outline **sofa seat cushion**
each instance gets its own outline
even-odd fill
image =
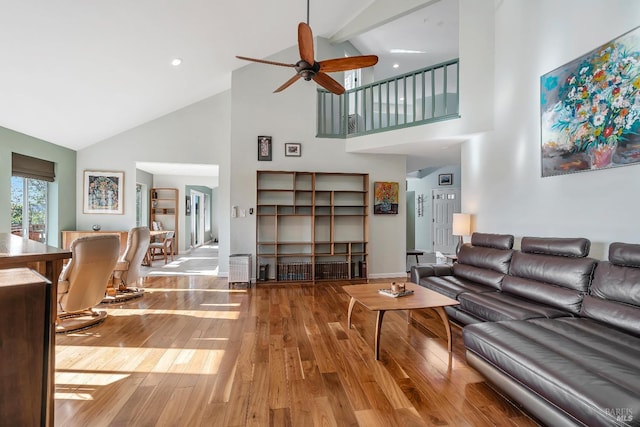
[[[522,320],[540,318],[554,318],[570,315],[567,312],[554,307],[542,304],[505,293],[499,292],[492,292],[488,293],[461,293],[457,298],[460,302],[459,309],[472,314],[475,316],[486,321]]]
[[[549,403],[585,425],[637,425],[640,414],[640,338],[612,329],[607,325],[592,319],[567,317],[555,319],[540,319],[476,324],[465,327],[463,331],[464,343],[468,350],[495,367],[501,372],[538,395]]]
[[[422,278],[419,283],[422,286],[442,294],[453,299],[457,299],[458,295],[464,292],[472,292],[476,293],[489,292],[494,292],[494,288],[483,285],[470,280],[459,278],[455,276],[443,276],[441,277],[430,277]]]

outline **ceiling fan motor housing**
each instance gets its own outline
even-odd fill
[[[314,64],[312,65],[303,60],[297,62],[295,67],[297,72],[304,80],[308,81],[312,80],[314,76],[318,73],[320,69],[320,64],[314,60]]]

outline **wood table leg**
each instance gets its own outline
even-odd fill
[[[385,312],[384,310],[379,310],[377,316],[376,324],[375,339],[375,360],[379,360],[379,350],[380,338],[382,323]]]
[[[448,347],[448,351],[452,353],[452,343],[453,345],[452,338],[451,329],[447,313],[443,307],[434,307],[434,309],[438,314],[442,320],[447,334]]]
[[[352,318],[352,313],[356,300],[354,297],[351,297],[348,309],[348,329],[350,329],[352,324],[351,320]]]

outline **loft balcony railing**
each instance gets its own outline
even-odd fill
[[[324,138],[344,138],[386,131],[451,119],[459,117],[459,62],[457,58],[449,61],[346,91],[343,95],[336,95],[323,89],[318,89],[318,105],[317,136]]]

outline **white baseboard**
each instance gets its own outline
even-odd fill
[[[376,279],[383,278],[390,278],[407,277],[407,273],[403,271],[404,272],[390,273],[384,273],[370,274],[369,273],[368,278]]]

